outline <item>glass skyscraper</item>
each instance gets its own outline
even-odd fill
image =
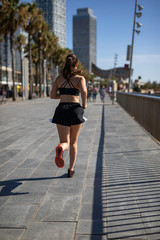
[[[46,21],[49,25],[51,29],[54,33],[59,39],[59,43],[61,47],[65,48],[66,46],[66,0],[36,0],[37,4],[38,7],[43,10],[44,14],[43,14]]]
[[[91,73],[91,65],[92,63],[96,64],[96,18],[93,14],[93,10],[89,8],[80,8],[82,9],[77,9],[77,15],[73,15],[73,50],[75,55],[77,55],[81,62],[90,73]]]

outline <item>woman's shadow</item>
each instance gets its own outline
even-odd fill
[[[19,186],[25,181],[34,181],[45,180],[63,178],[67,178],[67,174],[66,173],[61,176],[55,177],[38,178],[29,178],[15,179],[3,181],[0,181],[0,186],[2,186],[2,189],[0,193],[0,196],[5,196],[18,195],[29,194],[29,192],[15,192],[17,193],[11,192]]]

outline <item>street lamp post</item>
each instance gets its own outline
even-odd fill
[[[25,98],[25,87],[24,74],[24,48],[22,44],[22,47],[21,52],[22,52],[21,56],[22,56],[21,62],[22,70],[21,68],[22,73],[21,71],[22,77],[22,98],[24,102]]]
[[[119,54],[115,53],[114,64],[114,77],[115,79],[116,72],[116,68],[118,60],[118,55]]]
[[[143,25],[140,23],[136,22],[136,15],[139,19],[142,15],[142,13],[141,12],[137,12],[137,0],[135,0],[135,4],[134,17],[133,27],[132,38],[131,52],[130,61],[130,66],[129,79],[128,88],[128,92],[130,92],[131,87],[131,83],[132,67],[132,61],[133,55],[134,39],[134,33],[136,32],[138,35],[140,32],[140,31],[135,29],[135,24],[137,24],[137,28],[141,27]],[[144,8],[142,6],[138,5],[138,11],[140,11]]]
[[[44,59],[44,97],[48,96],[46,94],[46,59]]]

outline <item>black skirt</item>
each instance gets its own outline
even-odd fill
[[[53,115],[52,123],[54,123],[66,126],[77,125],[83,123],[85,121],[83,117],[84,113],[84,109],[82,107],[79,103],[66,102],[62,102],[61,104],[60,102],[55,111],[54,117]]]

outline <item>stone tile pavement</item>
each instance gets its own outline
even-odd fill
[[[84,116],[89,119],[82,127],[78,144],[78,155],[76,165],[76,176],[72,179],[67,179],[67,172],[69,161],[68,152],[65,153],[65,168],[57,169],[54,163],[55,149],[58,142],[58,137],[55,125],[48,121],[52,116],[58,101],[49,99],[37,99],[30,101],[1,104],[0,109],[0,189],[0,240],[105,240],[119,239],[156,240],[160,240],[160,147],[141,126],[124,111],[118,104],[112,105],[110,100],[107,96],[103,105],[98,98],[97,103],[89,103]]]

